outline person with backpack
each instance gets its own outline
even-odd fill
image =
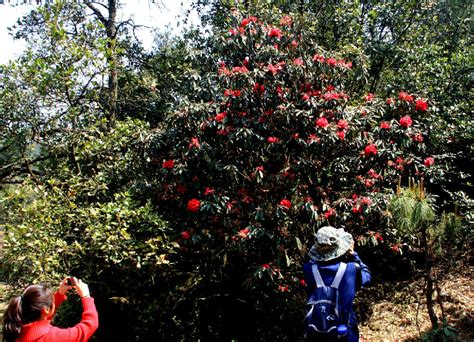
[[[307,303],[307,314],[305,318],[305,336],[308,341],[344,341],[353,342],[359,340],[359,335],[356,316],[352,306],[356,291],[370,282],[371,276],[369,269],[361,260],[354,250],[354,241],[351,235],[341,228],[337,229],[330,226],[319,228],[315,236],[315,242],[308,253],[310,260],[303,265],[303,270],[308,298]]]
[[[90,296],[88,285],[75,277],[70,277],[64,279],[60,284],[58,290],[53,293],[53,290],[45,284],[31,285],[26,288],[20,296],[12,299],[6,310],[3,320],[3,341],[8,342],[42,342],[40,341],[83,342],[88,341],[98,327],[98,314],[94,303],[94,299]],[[83,309],[82,318],[80,322],[73,327],[65,329],[55,327],[50,323],[57,309],[67,298],[66,293],[73,287],[81,298]]]

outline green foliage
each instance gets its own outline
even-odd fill
[[[449,325],[445,320],[442,325],[438,328],[432,330],[422,336],[422,340],[428,342],[440,342],[457,341],[456,334],[457,330],[453,327]]]
[[[213,2],[203,32],[191,29],[182,39],[160,36],[155,52],[145,53],[124,30],[118,32],[119,90],[116,122],[105,120],[108,100],[105,90],[107,44],[101,23],[90,20],[81,4],[58,1],[23,18],[16,34],[29,40],[30,48],[19,61],[3,66],[0,93],[0,180],[21,183],[2,187],[1,218],[5,228],[5,254],[1,271],[10,284],[20,286],[41,280],[56,282],[68,273],[88,280],[102,314],[98,338],[111,338],[119,321],[129,326],[128,340],[294,340],[300,338],[304,286],[300,269],[316,229],[323,225],[345,226],[372,257],[371,266],[386,260],[387,255],[417,251],[421,230],[425,230],[436,248],[455,241],[460,247],[470,232],[472,201],[469,196],[469,54],[465,15],[458,4],[387,1],[339,2],[286,2],[280,8],[249,1],[230,11],[225,2]],[[407,188],[394,198],[394,189],[399,177],[423,179],[437,197],[423,197],[419,189]],[[442,36],[436,28],[449,28],[450,35]],[[68,325],[70,309],[60,323]]]

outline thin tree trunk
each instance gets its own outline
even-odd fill
[[[107,103],[108,111],[108,115],[110,122],[115,121],[118,89],[118,80],[116,45],[117,27],[116,23],[117,9],[117,4],[118,0],[108,0],[108,5],[107,7],[108,15],[107,19],[89,0],[84,0],[84,2],[94,13],[104,26],[106,30],[107,42],[106,60],[108,71],[108,99]]]
[[[106,30],[108,41],[107,45],[108,49],[108,54],[107,59],[109,71],[108,85],[109,99],[108,107],[109,111],[109,117],[110,121],[114,122],[116,115],[116,109],[118,90],[118,76],[117,65],[116,42],[116,38],[117,30],[116,26],[117,4],[117,0],[109,0],[108,3],[109,12],[109,16],[107,22]]]
[[[426,227],[423,227],[422,232],[422,238],[424,246],[425,252],[425,277],[427,283],[425,293],[426,297],[427,309],[428,313],[433,329],[438,328],[438,319],[434,310],[434,300],[433,302],[434,284],[432,273],[433,261],[431,251],[431,247],[428,240],[427,234]]]

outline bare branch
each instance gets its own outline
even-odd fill
[[[101,22],[105,25],[107,25],[108,21],[107,20],[103,15],[93,4],[94,3],[86,0],[84,0],[84,4],[91,9]]]

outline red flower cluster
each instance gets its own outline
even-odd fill
[[[172,169],[174,166],[174,160],[170,159],[171,160],[166,160],[162,163],[162,167],[166,169]]]
[[[337,126],[341,129],[347,129],[348,127],[348,122],[346,120],[342,119],[338,121]]]
[[[327,58],[321,55],[314,55],[312,59],[314,61],[312,62],[326,63],[327,65],[334,66],[338,66],[349,69],[352,67],[352,62],[347,62],[344,60],[337,60],[333,57]]]
[[[425,101],[420,99],[418,100],[417,100],[415,104],[415,108],[416,110],[424,112],[425,111],[428,109],[428,103]]]
[[[424,138],[422,134],[418,133],[417,133],[413,136],[413,140],[420,143],[424,141]]]
[[[269,63],[266,69],[266,70],[270,72],[274,75],[283,70],[283,67],[286,63],[283,61],[274,65]]]
[[[256,82],[253,88],[253,92],[260,94],[263,94],[264,93],[265,89],[264,85],[257,83]]]
[[[281,140],[279,138],[275,137],[268,137],[267,140],[268,143],[277,143]]]
[[[291,201],[287,199],[282,199],[279,204],[279,205],[288,208],[286,209],[291,209]]]
[[[187,206],[187,210],[193,213],[195,213],[199,211],[200,207],[200,200],[196,199],[191,199],[190,201],[189,199]]]
[[[364,99],[367,103],[368,102],[372,101],[375,97],[376,96],[372,93],[368,93],[365,97],[364,95]]]
[[[323,117],[318,118],[316,121],[316,125],[322,128],[326,128],[329,124],[327,118],[323,116]]]
[[[375,144],[370,144],[365,147],[364,153],[366,156],[375,155],[378,153],[378,152],[377,148]]]
[[[228,97],[232,96],[233,97],[240,97],[242,93],[241,90],[235,89],[237,90],[227,89],[224,92],[224,96]]]
[[[249,228],[245,228],[245,229],[240,230],[237,235],[239,237],[243,239],[246,239],[247,238],[249,233],[250,233],[250,229]]]
[[[413,123],[411,117],[407,115],[403,117],[399,120],[400,125],[406,128],[410,127],[412,124]]]
[[[293,22],[293,20],[291,16],[287,15],[283,16],[280,20],[280,25],[285,26],[291,26],[291,25]]]
[[[403,101],[412,102],[414,100],[413,96],[409,94],[406,92],[400,92],[398,97],[399,99],[399,100]]]
[[[194,137],[191,138],[191,143],[189,145],[189,149],[195,148],[199,149],[200,147],[199,139]]]
[[[181,235],[180,233],[182,239],[185,240],[189,239],[191,235],[189,231],[183,231],[182,233],[181,231]]]
[[[214,117],[214,120],[218,122],[222,122],[226,117],[227,116],[227,112],[222,112],[218,114]]]
[[[249,24],[252,22],[257,22],[258,18],[253,16],[249,16],[251,17],[245,18],[243,19],[240,25],[243,29],[244,28]]]
[[[282,33],[280,29],[276,28],[271,28],[268,33],[268,36],[271,37],[277,37],[275,38],[280,39],[282,37]]]
[[[382,121],[384,122],[381,122],[380,127],[381,129],[385,129],[386,130],[390,129],[390,123],[386,121]]]
[[[428,167],[432,166],[432,164],[433,166],[435,161],[433,157],[428,157],[424,159],[424,165]]]
[[[331,208],[329,208],[324,214],[326,219],[328,219],[328,221],[331,217],[335,217],[336,216],[336,212],[335,209]]]

